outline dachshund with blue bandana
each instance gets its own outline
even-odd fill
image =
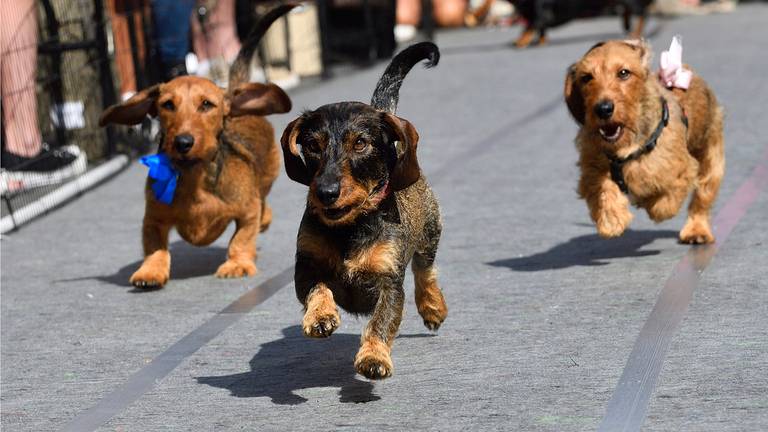
[[[221,89],[210,80],[186,75],[145,89],[123,103],[107,108],[100,119],[100,125],[112,124],[137,125],[148,115],[159,118],[161,129],[158,154],[142,159],[150,168],[146,189],[146,205],[142,234],[145,257],[142,266],[130,277],[130,283],[138,288],[160,288],[170,279],[169,231],[174,227],[183,239],[196,246],[209,245],[221,235],[233,220],[237,226],[229,245],[227,260],[219,266],[216,275],[223,278],[235,278],[254,275],[257,271],[255,263],[257,235],[268,228],[273,215],[265,199],[280,170],[280,157],[272,126],[263,116],[291,111],[291,100],[277,85],[248,82],[249,64],[261,38],[273,22],[291,10],[295,5],[280,5],[263,16],[248,36],[230,70],[229,90]]]

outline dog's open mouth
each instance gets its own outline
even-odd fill
[[[338,208],[323,208],[323,214],[327,219],[332,220],[336,220],[340,219],[351,211],[352,207],[350,206],[346,206]]]
[[[600,136],[605,140],[609,142],[614,142],[618,140],[622,135],[623,129],[622,125],[615,123],[611,123],[601,126],[598,130]]]

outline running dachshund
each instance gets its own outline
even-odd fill
[[[372,315],[362,334],[361,346],[354,360],[356,371],[372,380],[390,377],[394,370],[390,352],[402,318],[405,296],[403,285],[407,264],[412,261],[417,309],[428,329],[436,331],[447,317],[447,308],[440,288],[434,263],[441,230],[441,220],[437,200],[421,172],[417,158],[418,133],[410,122],[395,115],[401,83],[408,72],[418,62],[427,58],[427,68],[436,65],[439,59],[438,47],[427,41],[407,48],[394,58],[377,84],[370,105],[358,102],[333,103],[305,113],[288,125],[281,138],[286,171],[290,178],[309,187],[306,209],[298,232],[295,272],[295,286],[298,299],[304,307],[303,332],[307,337],[328,338],[341,323],[337,304],[350,313]]]
[[[226,261],[218,267],[216,275],[223,278],[251,276],[256,273],[256,238],[259,232],[268,229],[273,214],[265,199],[280,170],[280,157],[272,126],[263,116],[291,111],[291,100],[277,85],[248,82],[250,61],[262,37],[272,23],[296,6],[289,4],[276,7],[259,21],[248,36],[230,70],[229,90],[221,89],[210,80],[186,75],[145,89],[123,103],[107,108],[100,119],[100,125],[114,123],[128,125],[138,124],[148,115],[159,118],[161,128],[159,150],[152,163],[146,186],[146,205],[142,234],[145,257],[142,265],[130,278],[130,283],[139,288],[161,288],[170,278],[169,232],[174,226],[183,239],[196,246],[207,246],[218,238],[233,220],[236,224],[236,230],[230,242]]]

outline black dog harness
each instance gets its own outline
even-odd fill
[[[655,148],[658,139],[669,122],[669,111],[667,102],[662,96],[661,100],[662,106],[662,116],[660,121],[655,130],[643,146],[625,158],[619,158],[612,154],[606,151],[605,154],[610,162],[610,168],[611,178],[619,187],[623,193],[628,194],[629,190],[623,175],[623,167],[626,163],[636,159],[650,152]],[[688,128],[688,120],[683,112],[683,123]]]

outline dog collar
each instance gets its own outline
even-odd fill
[[[619,187],[622,192],[626,194],[629,193],[628,187],[624,178],[623,171],[623,166],[628,162],[637,159],[643,155],[649,153],[655,148],[658,139],[669,122],[669,111],[667,101],[661,96],[662,110],[662,115],[658,125],[652,134],[642,147],[624,158],[619,158],[612,154],[606,151],[605,154],[610,162],[610,168],[611,178]]]
[[[157,200],[168,205],[172,203],[177,183],[179,172],[172,165],[169,157],[164,153],[158,153],[140,158],[140,162],[150,168],[149,169],[148,177],[154,180],[151,187]]]
[[[383,181],[385,182],[379,184],[372,192],[371,195],[372,201],[380,202],[389,195],[390,189],[390,184],[388,180]]]

